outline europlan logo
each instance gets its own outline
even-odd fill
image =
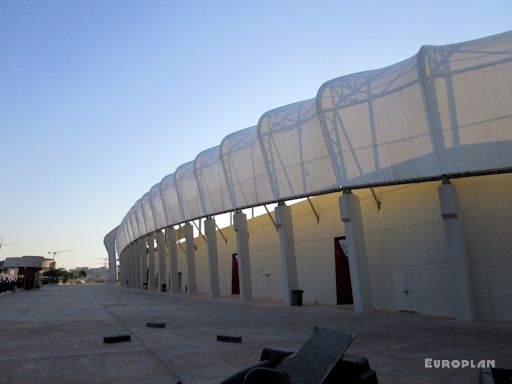
[[[432,369],[430,368],[439,369],[449,369],[472,368],[478,368],[476,369],[485,368],[495,368],[495,360],[469,360],[461,359],[463,360],[454,359],[450,360],[446,359],[441,359],[425,358],[425,368]]]

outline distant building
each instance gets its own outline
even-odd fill
[[[105,267],[100,267],[96,268],[89,268],[87,272],[87,279],[88,281],[101,282],[106,282],[107,280],[108,269]]]
[[[70,272],[77,274],[81,271],[83,271],[87,274],[85,279],[89,282],[107,282],[108,268],[104,267],[91,268],[89,267],[76,267],[78,268],[71,269]]]
[[[56,265],[55,260],[46,258],[42,256],[23,256],[21,257],[9,257],[5,259],[0,267],[0,270],[13,278],[23,277],[25,289],[40,288],[40,275],[43,270],[55,269]]]

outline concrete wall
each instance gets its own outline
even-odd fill
[[[379,211],[369,190],[354,191],[360,198],[364,221],[374,306],[378,310],[410,310],[433,315],[454,316],[451,299],[452,283],[448,263],[448,248],[445,239],[437,189],[441,182],[427,182],[418,184],[378,188],[374,189],[382,205]],[[512,320],[512,197],[512,175],[493,175],[452,180],[458,192],[470,262],[477,316],[481,320]],[[304,290],[304,301],[336,305],[336,291],[334,253],[334,238],[344,234],[344,228],[339,216],[338,193],[312,198],[313,203],[320,216],[319,224],[307,200],[293,205],[292,210],[300,288]],[[248,220],[253,290],[254,297],[283,300],[278,234],[267,214]],[[229,227],[222,230],[228,242],[217,233],[221,295],[231,295],[231,257],[236,251],[235,232]],[[206,243],[202,237],[196,237],[196,268],[198,292],[207,292],[208,288]],[[179,269],[183,274],[183,290],[186,283],[185,256],[179,248]],[[401,293],[405,290],[409,291],[406,297]]]
[[[471,273],[475,300],[477,317],[483,320],[512,320],[512,179],[512,175],[495,175],[486,177],[458,179],[454,183],[458,188],[462,211],[464,215],[464,227],[470,260]]]
[[[381,204],[381,211],[377,210],[375,202],[369,198],[362,200],[366,232],[366,237],[374,303],[376,309],[409,310],[435,315],[452,316],[452,305],[449,293],[451,289],[448,262],[448,256],[439,204],[437,188],[439,183],[433,182],[386,188],[376,191]],[[409,290],[410,301],[405,303],[401,302],[401,290]]]

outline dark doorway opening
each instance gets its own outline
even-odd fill
[[[238,270],[238,266],[237,253],[232,254],[232,283],[231,281],[232,289],[232,293],[233,295],[240,294],[239,277]]]
[[[346,252],[344,249],[345,236],[334,238],[335,258],[336,288],[337,305],[349,304],[353,304],[353,298],[352,293],[350,272],[348,258]]]

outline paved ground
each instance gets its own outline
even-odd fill
[[[242,303],[231,298],[212,301],[204,297],[189,297],[182,295],[172,298],[166,294],[105,285],[47,287],[39,290],[0,294],[0,383],[177,383],[214,383],[239,369],[256,361],[263,347],[297,350],[310,335],[312,327],[316,325],[357,333],[357,337],[348,352],[367,356],[381,383],[478,383],[478,369],[424,369],[425,358],[444,359],[495,359],[497,365],[512,367],[512,323],[477,323],[467,324],[452,320],[410,314],[377,312],[367,315],[357,315],[345,308],[315,305],[300,307],[287,307],[281,304],[268,302]],[[129,332],[132,336],[131,343],[103,344],[103,336]],[[243,342],[239,344],[216,342],[217,334],[243,336]],[[166,329],[145,328],[146,321],[166,322]]]

